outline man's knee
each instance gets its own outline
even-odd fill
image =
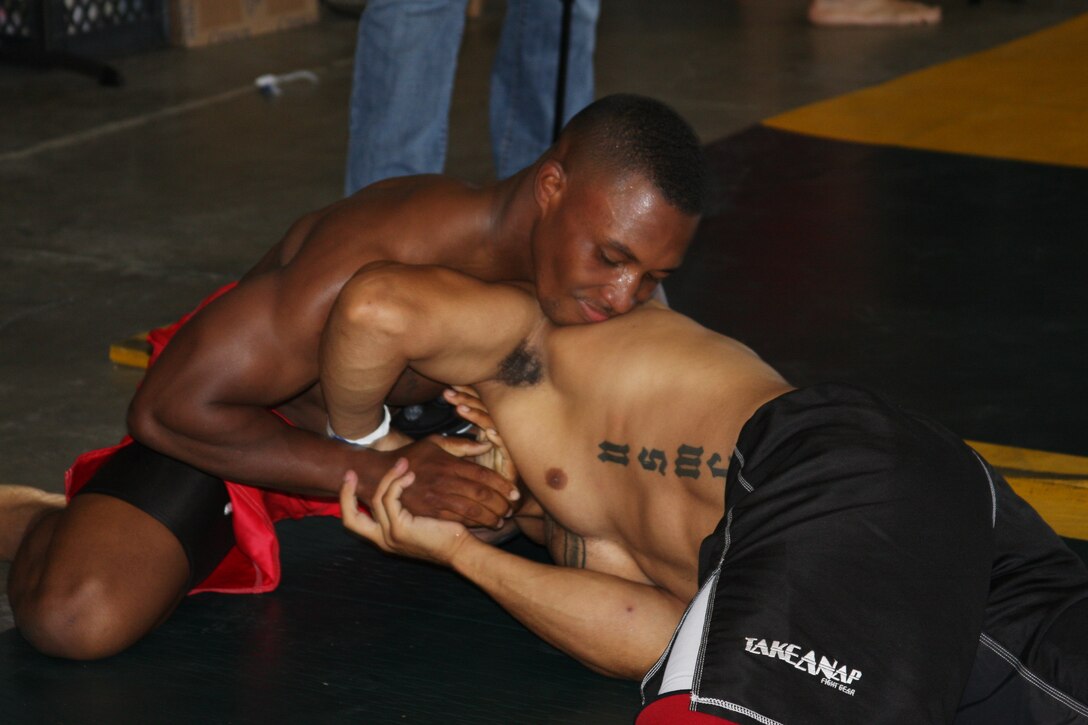
[[[139,594],[136,588],[119,587],[118,583],[92,573],[66,572],[54,568],[33,581],[21,581],[13,578],[9,590],[15,626],[29,643],[43,653],[71,660],[98,660],[122,651],[145,635],[165,617],[185,592],[178,591],[147,598],[163,602],[158,609],[147,601],[135,601]]]
[[[136,562],[87,545],[73,549],[71,541],[58,534],[58,521],[55,517],[34,530],[12,563],[7,586],[15,626],[30,643],[45,654],[78,660],[97,659],[120,652],[152,629],[165,618],[185,593],[189,568],[180,549],[171,556],[153,556],[153,560]]]
[[[134,640],[125,619],[124,607],[102,582],[94,576],[45,576],[34,586],[25,590],[15,582],[9,592],[15,624],[24,638],[40,651],[51,656],[82,660],[100,659],[121,651]]]

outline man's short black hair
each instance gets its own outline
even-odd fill
[[[668,202],[684,213],[697,216],[703,212],[706,192],[706,166],[701,144],[692,127],[670,106],[651,98],[630,94],[614,94],[597,100],[571,118],[563,131],[563,136],[575,135],[579,155],[583,153],[595,163],[620,173],[637,172],[649,179]]]

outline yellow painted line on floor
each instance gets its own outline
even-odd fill
[[[877,86],[806,106],[764,121],[765,125],[784,130],[840,140],[1083,167],[1088,167],[1088,25],[1088,14],[992,49],[916,72]]]
[[[993,466],[1002,469],[1036,473],[1040,475],[1051,474],[1074,476],[1088,479],[1088,457],[1048,452],[973,441],[966,442],[982,455]]]
[[[149,365],[151,350],[151,346],[148,340],[148,333],[144,332],[133,336],[128,339],[109,344],[109,359],[116,364],[137,368],[146,369]]]
[[[1040,514],[1062,537],[1088,540],[1088,457],[1069,455],[973,441],[966,441],[1006,478],[1012,488],[1035,508]]]

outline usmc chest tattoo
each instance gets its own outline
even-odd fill
[[[603,464],[625,466],[638,465],[645,471],[665,476],[671,467],[672,474],[679,478],[699,479],[704,473],[710,477],[725,480],[729,462],[718,451],[708,451],[702,446],[696,446],[684,443],[680,444],[672,456],[660,449],[641,446],[638,454],[634,454],[630,443],[618,443],[606,440],[598,443],[599,453],[597,457]],[[633,454],[637,463],[631,463]]]

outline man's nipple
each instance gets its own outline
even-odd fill
[[[567,485],[567,477],[564,471],[558,468],[549,468],[545,475],[545,480],[548,486],[556,490],[561,490]]]

